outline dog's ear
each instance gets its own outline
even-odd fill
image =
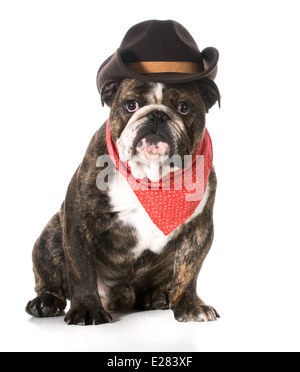
[[[101,102],[104,107],[104,103],[105,104],[109,107],[112,105],[113,99],[117,91],[120,84],[120,81],[111,81],[113,80],[106,82],[103,86],[100,93],[101,98]]]
[[[206,107],[206,112],[208,112],[211,107],[218,101],[219,106],[220,108],[220,104],[221,96],[218,88],[214,81],[208,78],[202,78],[204,79],[199,80],[199,84],[201,95],[205,103]]]

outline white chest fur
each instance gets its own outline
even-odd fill
[[[168,242],[168,241],[172,239],[174,232],[171,233],[167,236],[164,235],[152,221],[142,206],[126,180],[123,176],[119,175],[111,184],[109,189],[110,202],[112,207],[112,211],[118,212],[119,219],[122,223],[131,225],[135,227],[137,234],[138,244],[134,247],[133,252],[136,258],[140,256],[144,251],[148,249],[157,254],[161,252]],[[196,209],[191,217],[186,222],[186,223],[201,213],[207,201],[209,193],[209,185],[207,185],[207,189],[201,202]]]
[[[163,248],[172,237],[172,233],[166,236],[160,231],[152,221],[142,206],[126,180],[123,176],[119,175],[111,185],[109,193],[111,206],[114,212],[118,212],[119,220],[125,224],[129,224],[135,227],[137,234],[138,243],[133,250],[133,252],[136,258],[141,255],[147,248],[155,253],[160,253]]]

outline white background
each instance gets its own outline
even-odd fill
[[[0,320],[0,351],[300,351],[299,298],[299,268],[300,262],[299,225],[299,126],[300,53],[299,48],[299,2],[290,0],[206,1],[153,0],[145,2],[138,1],[46,0],[0,1],[0,103],[1,199]],[[208,303],[214,306],[222,316],[217,322],[184,324],[176,322],[171,311],[114,314],[114,323],[92,327],[66,326],[62,319],[32,319],[24,311],[27,301],[34,297],[31,252],[34,242],[49,219],[59,208],[72,175],[81,161],[92,135],[108,116],[108,109],[101,106],[95,80],[98,67],[119,45],[126,31],[134,24],[149,19],[175,19],[189,30],[201,49],[212,45],[220,51],[219,71],[216,80],[222,94],[222,107],[212,109],[207,118],[207,124],[214,144],[214,160],[219,182],[215,211],[215,240],[199,278],[199,294]]]

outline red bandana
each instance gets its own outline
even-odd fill
[[[134,178],[131,172],[130,166],[120,161],[117,147],[111,137],[109,121],[107,121],[106,137],[108,150],[109,154],[117,169],[126,179],[140,202],[152,221],[165,235],[169,234],[190,217],[200,203],[204,195],[211,169],[213,156],[211,139],[206,128],[205,133],[202,141],[185,169],[178,170],[167,175],[157,182],[152,182],[146,178],[139,180]]]

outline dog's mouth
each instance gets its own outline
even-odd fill
[[[160,135],[156,134],[149,134],[144,136],[140,139],[138,138],[133,145],[134,155],[139,155],[137,156],[143,157],[149,161],[158,159],[160,157],[171,157],[171,150],[172,146],[170,143],[170,141]]]
[[[173,145],[171,139],[161,135],[152,133],[145,135],[139,136],[134,140],[133,155],[129,163],[134,177],[141,179],[146,178],[150,179],[152,182],[156,182],[170,172],[175,170],[175,166],[167,163],[172,153],[172,149]]]

